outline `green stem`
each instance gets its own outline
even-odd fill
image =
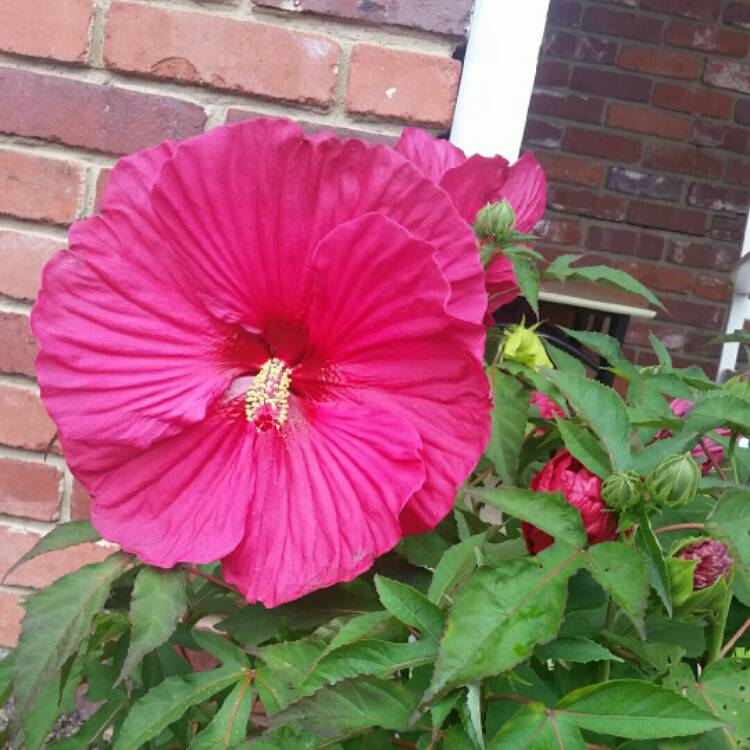
[[[709,633],[708,637],[706,666],[722,658],[722,647],[727,620],[732,598],[731,594],[728,593],[725,597],[724,601],[720,610],[709,618]]]
[[[735,483],[739,483],[735,454],[738,437],[738,433],[733,430],[731,434],[728,450],[728,461],[731,468]]]
[[[613,599],[610,597],[607,607],[605,619],[604,630],[610,632],[613,627],[617,609]],[[598,682],[605,682],[609,680],[610,674],[610,662],[607,660],[598,663]]]

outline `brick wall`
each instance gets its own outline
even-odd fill
[[[335,0],[0,0],[0,385],[0,577],[54,522],[86,517],[89,498],[71,476],[54,440],[55,430],[41,404],[33,377],[36,347],[28,328],[28,311],[37,291],[41,266],[65,241],[67,224],[91,214],[116,156],[169,139],[184,139],[226,122],[261,113],[296,117],[309,129],[325,127],[374,139],[392,139],[406,122],[444,130],[450,123],[461,67],[451,56],[466,27],[472,0],[390,0],[386,4]],[[108,551],[100,545],[88,545],[47,556],[20,569],[0,585],[0,647],[12,645],[17,635],[22,594],[85,562],[101,559]]]
[[[550,184],[548,212],[540,228],[549,255],[585,250],[603,262],[627,270],[656,291],[668,309],[652,323],[632,323],[628,343],[639,364],[651,364],[647,332],[653,329],[681,364],[699,363],[713,377],[720,348],[707,343],[723,329],[732,286],[727,273],[739,255],[750,192],[750,0],[552,0],[525,136],[525,146],[535,150],[546,168]]]

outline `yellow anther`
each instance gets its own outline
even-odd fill
[[[245,412],[247,420],[255,425],[257,431],[262,432],[271,428],[280,429],[287,419],[289,406],[288,402],[291,382],[291,370],[283,360],[272,358],[265,362],[256,376],[252,386],[248,389],[245,400]]]

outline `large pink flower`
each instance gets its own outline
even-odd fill
[[[467,158],[463,152],[446,140],[434,138],[423,130],[406,128],[394,148],[414,163],[432,180],[440,185],[450,196],[459,212],[469,224],[473,224],[478,211],[487,204],[507,199],[516,214],[518,232],[529,233],[544,214],[546,202],[546,179],[540,164],[531,153],[527,152],[512,166],[501,155],[490,158],[477,155]],[[500,252],[490,263],[486,271],[486,285],[489,298],[489,313],[513,301],[519,293],[511,262]]]
[[[403,535],[431,528],[450,510],[457,485],[469,474],[488,440],[490,403],[482,364],[485,297],[482,272],[472,234],[445,194],[393,150],[325,135],[308,138],[291,122],[265,119],[222,128],[180,144],[169,143],[122,160],[113,172],[100,215],[72,227],[69,252],[60,252],[47,266],[31,322],[42,348],[36,365],[44,402],[56,422],[70,467],[94,497],[92,520],[101,534],[156,566],[223,560],[225,576],[252,599],[272,606],[361,573]]]

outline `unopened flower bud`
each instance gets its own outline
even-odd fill
[[[693,572],[693,590],[703,589],[712,585],[722,576],[727,577],[733,565],[733,561],[725,544],[713,539],[704,539],[692,543],[678,551],[676,557],[685,560],[697,560],[698,563]]]
[[[503,344],[502,353],[503,358],[522,363],[533,369],[541,367],[549,368],[553,367],[544,347],[541,339],[531,328],[527,328],[520,324],[509,329]]]
[[[624,510],[632,507],[640,501],[642,496],[642,485],[640,476],[633,471],[614,473],[603,482],[601,491],[602,497],[608,507],[618,510]]]
[[[696,495],[701,476],[700,469],[689,453],[668,456],[646,476],[645,485],[646,489],[654,503],[658,506],[674,508],[681,507],[691,502]]]
[[[497,245],[506,245],[515,231],[516,219],[515,213],[508,200],[504,199],[500,202],[486,205],[477,213],[474,226],[475,232],[479,238]]]

